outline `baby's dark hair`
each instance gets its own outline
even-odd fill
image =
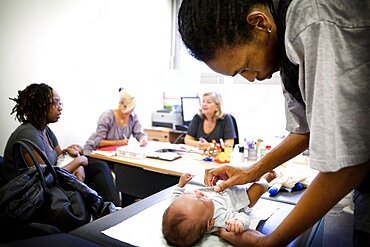
[[[47,114],[52,106],[53,102],[53,90],[49,85],[43,84],[32,84],[28,86],[23,90],[18,90],[18,97],[8,99],[15,101],[16,103],[11,112],[11,114],[16,113],[15,118],[21,123],[30,123],[40,130],[45,125],[47,120],[46,118]]]
[[[171,206],[165,210],[163,215],[162,222],[162,232],[168,244],[175,246],[191,246],[198,242],[202,237],[207,230],[206,224],[202,224],[202,222],[191,221],[187,216],[187,215],[182,212],[178,210],[171,210]]]
[[[183,42],[192,56],[198,60],[203,61],[207,61],[214,58],[219,49],[224,48],[231,48],[244,43],[254,41],[253,33],[247,25],[246,17],[255,5],[262,5],[271,6],[271,0],[183,0],[178,13],[178,28]]]

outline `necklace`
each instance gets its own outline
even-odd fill
[[[208,130],[211,130],[213,127],[214,126],[214,122],[208,120],[207,123]]]
[[[123,126],[127,125],[127,119],[123,118],[125,117],[123,116],[122,115],[117,109],[115,112],[115,116],[117,124],[122,127]]]

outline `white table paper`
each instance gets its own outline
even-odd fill
[[[135,215],[108,229],[102,231],[102,233],[112,238],[137,246],[168,246],[162,234],[161,229],[162,217],[164,210],[170,205],[170,198],[168,198]],[[278,206],[270,201],[266,200],[260,199],[250,214],[251,220],[250,228],[255,230],[260,220],[265,220],[271,216],[278,208]],[[208,234],[195,246],[209,246],[216,247],[231,246],[231,245],[217,236]],[[189,190],[189,188],[194,189],[194,185],[187,185],[185,189]]]

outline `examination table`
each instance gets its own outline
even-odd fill
[[[88,240],[104,246],[135,246],[110,237],[109,237],[101,232],[116,225],[125,220],[127,220],[144,210],[149,209],[157,204],[163,203],[163,200],[168,200],[171,196],[173,187],[170,187],[153,195],[124,208],[121,210],[94,221],[75,230],[69,233],[71,234]],[[278,210],[273,213],[271,217],[264,221],[260,221],[257,227],[258,230],[265,234],[271,233],[295,206],[291,203],[287,203],[274,201],[270,201],[267,196],[265,196],[259,200],[273,204],[278,202]],[[320,236],[322,236],[322,232],[321,221],[319,221],[311,228],[294,240],[289,246],[320,246]],[[217,246],[228,246],[230,245],[216,236],[211,236],[221,243]],[[139,222],[143,225],[143,229],[146,227],[151,227],[152,222]],[[136,234],[142,238],[145,238],[142,233],[138,232]],[[135,233],[131,232],[123,232],[121,233],[131,235]],[[211,246],[215,246],[213,242]],[[204,244],[200,246],[208,246]],[[157,244],[151,246],[157,246]]]

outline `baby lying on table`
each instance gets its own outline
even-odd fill
[[[273,180],[276,176],[275,172],[269,172],[262,177],[259,181],[252,184],[248,189],[236,186],[219,193],[213,191],[213,188],[208,187],[200,188],[192,192],[185,192],[184,186],[192,179],[192,175],[188,174],[182,174],[177,185],[172,194],[172,202],[163,214],[162,227],[163,234],[168,244],[179,246],[190,246],[198,242],[202,237],[204,233],[211,233],[216,231],[220,227],[226,228],[229,231],[240,233],[249,227],[250,220],[247,214],[256,203],[263,193],[267,191],[269,182]]]

